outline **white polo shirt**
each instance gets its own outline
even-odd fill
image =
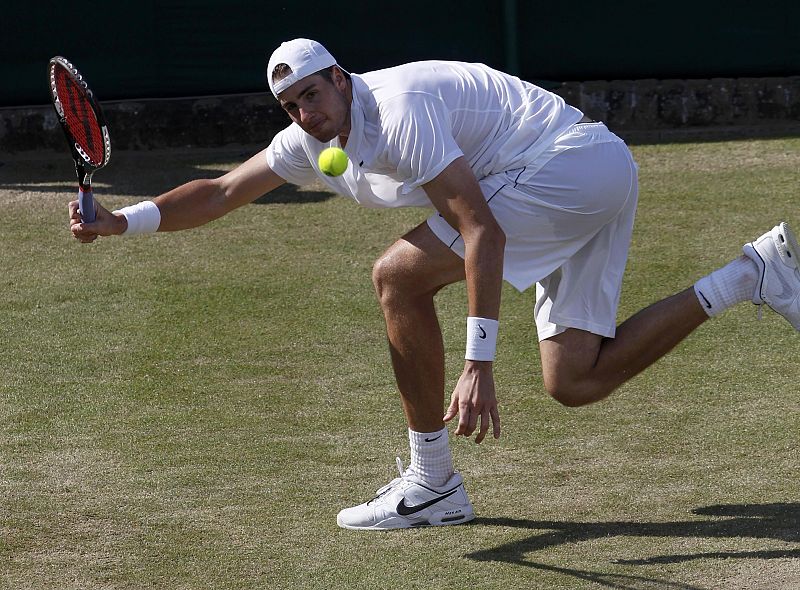
[[[352,76],[351,133],[344,148],[350,160],[346,173],[338,177],[328,177],[319,170],[317,160],[321,151],[330,146],[341,147],[337,138],[327,143],[319,142],[294,123],[277,134],[267,149],[267,162],[271,169],[288,182],[300,185],[319,179],[337,193],[348,196],[366,207],[432,206],[421,186],[437,177],[453,160],[463,155],[479,180],[498,173],[523,167],[532,162],[564,131],[583,117],[580,111],[568,105],[558,96],[534,85],[481,64],[444,61],[424,61]]]

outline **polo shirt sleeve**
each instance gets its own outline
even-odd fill
[[[383,120],[388,146],[388,158],[397,168],[398,177],[404,181],[401,190],[402,194],[407,194],[436,178],[445,168],[463,153],[455,141],[448,107],[440,97],[424,92],[409,92],[394,98],[386,103]]]
[[[266,153],[267,164],[275,173],[289,183],[302,186],[313,182],[317,177],[306,150],[302,129],[297,124],[292,124],[274,136],[273,140],[267,148]]]

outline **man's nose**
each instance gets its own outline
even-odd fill
[[[310,119],[312,115],[310,110],[301,107],[299,108],[300,118],[301,122],[306,122]]]

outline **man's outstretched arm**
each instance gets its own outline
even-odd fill
[[[216,179],[201,179],[188,182],[153,199],[160,215],[158,231],[175,231],[197,227],[220,217],[241,206],[251,202],[286,182],[267,166],[265,153],[262,151],[228,173]],[[70,204],[70,229],[74,237],[82,242],[92,242],[99,236],[119,235],[128,230],[128,220],[120,213],[114,214],[97,204],[97,219],[92,223],[82,223],[76,201]]]

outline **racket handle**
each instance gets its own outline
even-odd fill
[[[88,188],[85,190],[81,187],[79,187],[78,202],[79,200],[79,210],[83,222],[90,223],[95,221],[96,215],[95,207],[92,190]]]

